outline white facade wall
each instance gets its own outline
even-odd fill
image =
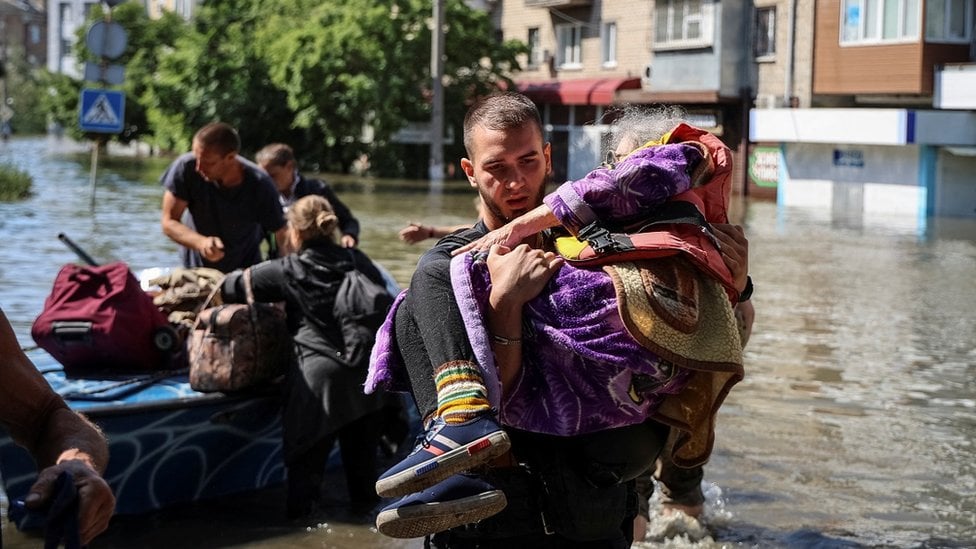
[[[84,25],[88,14],[93,5],[98,4],[100,0],[48,0],[47,5],[48,29],[48,68],[51,72],[65,74],[78,79],[82,76],[82,69],[73,53],[73,46],[76,42],[77,32],[80,27]]]
[[[938,161],[939,169],[934,200],[935,210],[944,216],[957,217],[976,217],[976,147],[961,148],[947,147],[939,151]]]
[[[811,143],[791,143],[785,147],[785,171],[778,187],[778,201],[785,206],[827,208],[839,215],[877,214],[906,216],[911,220],[926,208],[925,189],[919,185],[919,146],[834,145]]]

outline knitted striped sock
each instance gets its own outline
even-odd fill
[[[463,423],[490,409],[490,404],[487,398],[487,392],[479,366],[471,361],[452,361],[441,365],[435,372],[435,381],[437,393],[438,405],[437,415],[443,418],[446,423],[451,424]]]

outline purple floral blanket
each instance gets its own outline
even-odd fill
[[[628,334],[620,318],[612,279],[602,270],[564,266],[539,296],[527,304],[523,314],[523,369],[503,400],[483,316],[490,291],[490,281],[487,266],[482,253],[457,255],[451,262],[452,283],[471,345],[484,371],[490,402],[499,410],[502,423],[523,430],[548,434],[567,436],[638,423],[647,419],[667,394],[678,393],[688,380],[688,371],[675,369],[644,348]],[[409,389],[400,354],[396,348],[393,326],[396,311],[392,310],[378,334],[366,387],[368,392],[380,386],[392,390]],[[403,300],[402,293],[395,302],[394,309]]]

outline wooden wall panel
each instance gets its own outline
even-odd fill
[[[922,46],[920,42],[904,44],[861,46],[840,46],[840,0],[818,0],[816,7],[816,30],[814,52],[814,74],[813,93],[819,94],[923,94]],[[931,90],[931,81],[928,86]]]

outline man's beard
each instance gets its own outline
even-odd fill
[[[546,191],[547,185],[543,184],[539,188],[535,197],[530,197],[527,208],[523,211],[516,211],[507,216],[503,213],[500,205],[496,203],[484,192],[480,186],[477,188],[483,205],[491,215],[493,217],[500,220],[505,224],[513,220],[513,219],[542,204]]]

